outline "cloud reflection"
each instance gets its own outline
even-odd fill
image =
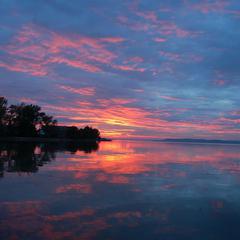
[[[100,143],[99,151],[87,154],[79,150],[74,153],[63,147],[50,145],[38,146],[32,149],[28,148],[35,156],[43,155],[46,151],[54,153],[56,159],[43,165],[34,176],[17,175],[14,171],[9,172],[5,171],[4,176],[1,180],[2,188],[2,194],[0,200],[1,221],[0,228],[5,230],[0,232],[4,239],[20,239],[24,236],[36,237],[40,239],[102,239],[106,238],[125,239],[130,236],[145,239],[161,237],[169,238],[179,236],[184,238],[196,236],[196,234],[213,234],[213,226],[223,227],[227,218],[234,225],[240,215],[238,204],[239,195],[240,151],[237,145],[218,145],[159,143],[155,142],[114,141]],[[4,144],[1,148],[1,162],[6,160],[7,152],[17,151],[14,145],[7,148]],[[220,229],[221,233],[214,231],[215,236],[219,239],[226,239],[224,234]],[[146,237],[142,234],[143,230],[147,233]],[[237,234],[234,226],[233,235]],[[26,171],[22,167],[18,170]],[[199,217],[196,222],[196,213]]]

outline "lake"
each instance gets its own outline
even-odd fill
[[[31,239],[78,239],[127,240],[140,239],[153,240],[157,239],[170,240],[184,240],[188,239],[205,240],[239,239],[240,235],[239,225],[240,221],[240,145],[234,145],[162,143],[146,141],[113,141],[93,144],[87,143],[83,145],[73,144],[26,144],[0,143],[0,239],[6,240]]]

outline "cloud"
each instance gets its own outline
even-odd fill
[[[229,7],[230,2],[228,1],[223,0],[213,1],[208,1],[204,0],[199,3],[193,4],[190,5],[192,9],[197,10],[205,14],[208,14],[210,12],[223,12],[228,5]]]
[[[117,58],[116,54],[107,49],[106,44],[117,44],[126,41],[122,38],[118,37],[94,38],[76,35],[63,35],[45,28],[30,24],[22,27],[15,38],[6,46],[2,50],[7,54],[7,58],[0,61],[0,66],[6,68],[11,71],[16,71],[28,73],[34,76],[45,76],[50,74],[53,70],[52,64],[64,64],[71,67],[80,69],[89,72],[103,72],[103,65],[111,65],[113,60]],[[112,67],[125,70],[126,69],[122,66],[114,65]],[[129,69],[134,70],[133,68],[128,67]]]
[[[82,70],[87,72],[98,73],[109,71],[119,70],[124,72],[128,71],[137,72],[144,72],[146,68],[138,67],[139,61],[133,63],[125,61],[121,65],[118,54],[108,49],[109,45],[120,44],[126,41],[126,39],[119,37],[105,37],[96,38],[83,36],[75,34],[63,35],[37,25],[30,24],[23,26],[9,44],[2,49],[5,53],[7,57],[3,60],[0,60],[0,66],[12,71],[27,73],[36,76],[48,76],[57,75],[54,69],[56,65],[63,65]]]
[[[78,94],[86,96],[93,96],[95,93],[95,88],[91,87],[75,88],[68,86],[62,85],[57,86],[59,87],[59,88],[71,93]]]
[[[163,42],[165,42],[168,41],[164,38],[157,37],[153,39],[155,40],[153,41],[161,43]]]
[[[99,128],[104,135],[123,137],[195,137],[239,139],[238,115],[231,114],[239,111],[239,45],[240,35],[237,30],[238,22],[239,2],[235,0],[227,1],[160,1],[154,0],[144,1],[123,1],[118,4],[110,0],[104,5],[96,1],[91,3],[84,1],[77,3],[65,2],[57,3],[51,2],[44,4],[40,1],[34,2],[26,1],[22,4],[6,2],[1,6],[2,12],[0,38],[0,88],[11,104],[20,101],[32,102],[41,105],[45,111],[59,119],[60,124],[83,126],[89,124]]]
[[[167,137],[171,131],[175,136],[188,134],[188,133],[201,135],[206,137],[206,131],[212,135],[232,134],[235,133],[240,132],[236,126],[227,127],[221,119],[214,119],[210,121],[200,120],[183,121],[173,120],[169,121],[168,118],[173,114],[169,112],[166,115],[166,112],[159,110],[149,110],[128,105],[136,102],[131,99],[113,99],[109,100],[105,99],[100,99],[94,104],[84,105],[84,108],[81,107],[81,103],[76,102],[71,104],[72,107],[60,107],[48,106],[47,109],[54,109],[55,112],[59,112],[64,116],[72,120],[75,124],[79,121],[81,127],[83,120],[89,120],[96,126],[104,129],[104,135],[111,137],[115,137],[117,136],[126,138],[127,137],[139,136],[139,132],[143,130],[150,133],[144,136],[159,137],[158,133],[161,132],[161,137]],[[180,100],[172,97],[162,96],[163,99],[174,101],[178,101]]]

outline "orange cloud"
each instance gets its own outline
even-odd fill
[[[82,105],[81,102],[75,102],[71,104],[72,107],[61,105],[63,106],[46,105],[45,108],[49,111],[54,111],[56,115],[60,115],[65,118],[69,119],[69,125],[73,124],[81,127],[83,121],[89,122],[89,121],[94,123],[94,127],[100,128],[104,136],[113,137],[121,137],[125,138],[137,136],[138,137],[158,137],[165,138],[169,137],[172,132],[175,136],[182,135],[191,133],[192,137],[194,133],[204,137],[204,133],[220,136],[223,134],[237,134],[240,130],[234,128],[228,128],[218,119],[207,121],[182,121],[172,120],[170,121],[165,119],[169,114],[166,115],[166,111],[150,109],[146,109],[130,105],[136,100],[134,99],[128,99],[114,98],[112,99],[98,99],[96,103],[92,104],[87,102]],[[142,135],[138,131],[143,130],[147,132],[150,130],[151,134]],[[172,101],[177,101],[178,99],[166,97],[162,97]],[[78,125],[77,121],[81,121]]]

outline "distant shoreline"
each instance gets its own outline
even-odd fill
[[[151,141],[155,142],[172,143],[182,143],[199,144],[224,144],[235,145],[239,145],[240,143],[240,141],[236,140],[220,140],[212,139],[214,140],[200,139],[161,139],[156,139]]]
[[[9,142],[47,142],[51,143],[52,141],[53,143],[60,142],[95,142],[108,141],[112,141],[112,139],[105,138],[93,139],[81,139],[63,138],[49,138],[31,137],[0,137],[0,142],[4,142],[2,141]]]
[[[142,139],[137,138],[133,139],[129,138],[130,139],[125,138],[123,139],[113,139],[115,140],[132,141],[141,141],[154,142],[163,143],[167,143],[192,144],[221,144],[236,145],[240,145],[240,140],[220,140],[212,139],[214,140],[200,139],[148,139]]]
[[[25,142],[30,143],[28,142],[43,143],[52,143],[63,142],[61,143],[68,142],[77,142],[81,143],[94,142],[109,142],[114,140],[133,141],[142,141],[155,142],[164,143],[195,144],[219,144],[236,145],[240,145],[240,141],[236,140],[217,140],[197,139],[111,139],[107,138],[91,139],[83,139],[63,138],[52,138],[32,137],[0,137],[0,142]]]

